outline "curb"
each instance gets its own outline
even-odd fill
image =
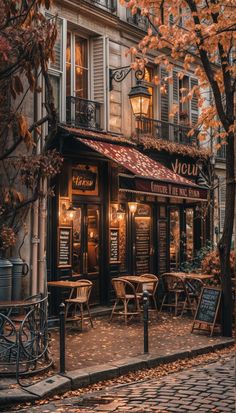
[[[75,390],[79,388],[88,386],[88,385],[118,377],[128,373],[143,369],[147,369],[155,367],[182,359],[191,358],[195,356],[207,353],[229,347],[235,343],[234,339],[229,338],[216,344],[193,348],[193,349],[180,352],[175,351],[163,356],[158,356],[146,354],[139,356],[115,361],[105,365],[97,365],[86,368],[70,371],[63,374],[56,374],[33,385],[21,390],[11,389],[0,391],[0,406],[5,408],[23,402],[31,402],[57,394],[60,394],[71,390]]]

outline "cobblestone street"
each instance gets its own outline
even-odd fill
[[[200,366],[174,374],[170,374],[160,379],[145,380],[129,384],[121,385],[107,388],[106,391],[95,392],[79,397],[68,398],[51,402],[43,406],[38,406],[17,410],[25,413],[38,412],[44,413],[57,412],[79,412],[83,413],[96,412],[100,413],[111,412],[154,413],[164,412],[183,413],[190,412],[205,413],[209,412],[226,413],[235,413],[235,361],[233,353],[223,357],[217,362]]]

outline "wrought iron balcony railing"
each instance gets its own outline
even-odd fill
[[[198,139],[197,141],[198,131],[194,131],[193,137],[188,135],[188,134],[192,128],[190,126],[179,124],[170,123],[154,119],[146,118],[144,117],[137,121],[137,131],[141,137],[143,134],[149,134],[153,136],[158,139],[161,139],[178,143],[186,145],[198,145]]]
[[[100,130],[101,128],[100,116],[101,112],[101,104],[98,102],[80,98],[78,97],[68,96],[66,99],[66,121],[69,125],[82,128]]]
[[[226,147],[227,146],[223,145],[217,150],[216,155],[216,159],[220,160],[221,161],[225,161],[226,159]]]
[[[86,1],[103,8],[113,13],[117,10],[117,0],[86,0]]]

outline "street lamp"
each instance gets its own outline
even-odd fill
[[[135,117],[140,118],[147,115],[148,113],[149,106],[151,95],[148,91],[147,87],[140,83],[142,82],[138,80],[136,86],[132,87],[128,95],[130,100],[131,106]]]
[[[130,100],[131,106],[135,117],[140,118],[148,114],[149,105],[151,97],[151,95],[148,90],[146,86],[140,82],[144,79],[145,71],[146,70],[138,69],[135,71],[136,85],[132,87],[128,95]],[[112,90],[112,80],[119,82],[123,81],[130,72],[131,72],[132,68],[130,66],[127,66],[114,69],[110,69],[110,90]]]

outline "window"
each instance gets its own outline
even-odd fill
[[[66,60],[66,96],[74,96],[86,99],[88,98],[88,44],[87,39],[84,39],[71,32],[68,32],[67,35]]]
[[[169,247],[170,261],[170,269],[172,270],[177,269],[179,268],[180,260],[180,213],[178,208],[171,208],[170,211],[170,243]]]

